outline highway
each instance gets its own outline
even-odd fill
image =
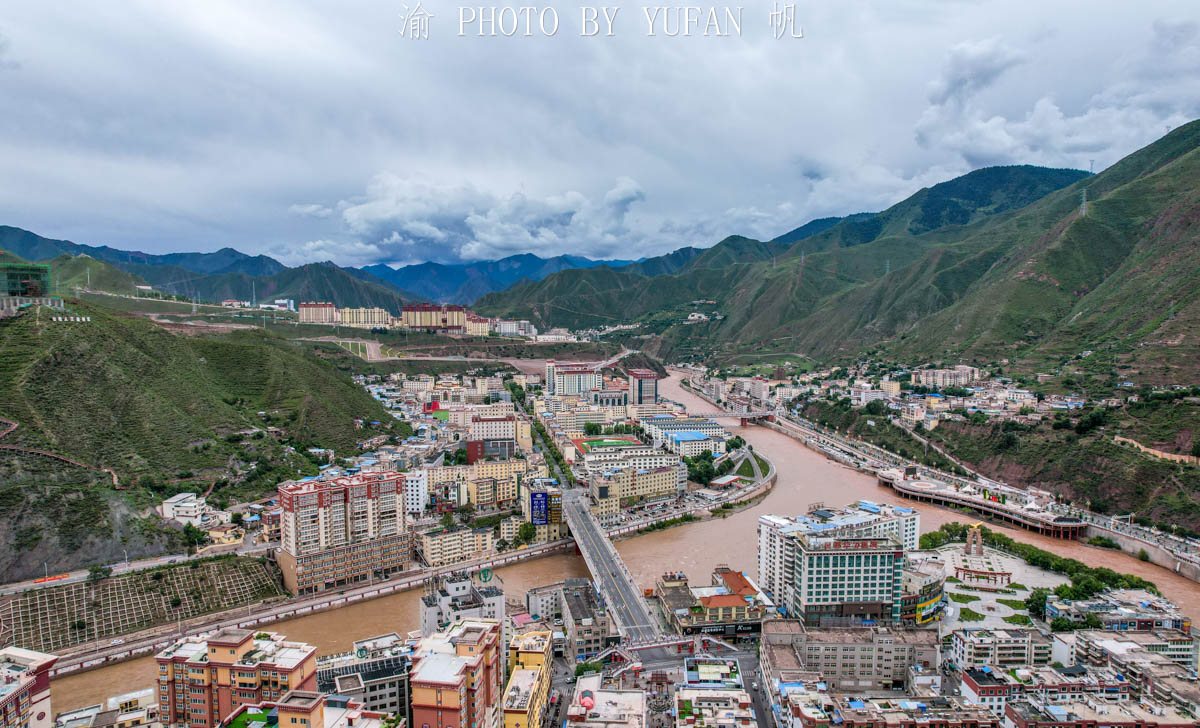
[[[588,506],[583,490],[568,490],[564,492],[564,509],[571,532],[583,555],[599,591],[613,613],[627,642],[651,642],[659,635],[659,627],[641,595],[635,582]]]

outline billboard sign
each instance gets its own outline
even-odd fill
[[[531,499],[530,510],[530,520],[533,525],[547,525],[549,513],[549,493],[544,492],[532,492],[530,495]]]

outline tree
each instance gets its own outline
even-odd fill
[[[885,415],[889,409],[887,405],[883,400],[877,399],[867,403],[865,410],[868,414],[879,416]]]
[[[243,524],[244,518],[244,513],[237,512],[232,514],[231,518],[231,522],[235,525],[239,526]]]
[[[597,436],[602,434],[603,429],[601,423],[588,422],[584,424],[584,433],[588,436]]]
[[[519,526],[517,534],[517,539],[524,543],[532,543],[536,536],[536,528],[531,522],[524,522]]]
[[[1041,619],[1045,617],[1045,609],[1049,590],[1044,588],[1035,588],[1025,602],[1026,607],[1031,616]]]
[[[454,515],[450,512],[446,512],[441,516],[441,520],[440,522],[443,529],[451,529],[454,525]]]
[[[88,567],[88,572],[87,581],[90,583],[98,582],[112,575],[113,570],[110,566],[94,565]]]
[[[190,523],[184,525],[183,534],[186,543],[189,547],[193,547],[201,545],[207,540],[207,534],[202,530]]]

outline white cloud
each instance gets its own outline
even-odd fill
[[[295,215],[318,218],[326,218],[333,214],[333,210],[326,206],[318,204],[294,204],[289,206],[288,211]]]

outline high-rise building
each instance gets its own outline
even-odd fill
[[[629,398],[628,403],[633,405],[650,404],[656,403],[658,398],[657,387],[658,375],[652,370],[636,368],[628,370]]]
[[[403,498],[405,477],[402,473],[383,471],[328,478],[316,478],[280,483],[279,490],[281,513],[281,545],[277,553],[286,588],[295,594],[306,594],[387,576],[408,566],[412,559],[413,537],[407,528]]]
[[[412,726],[426,728],[501,728],[499,705],[505,671],[500,622],[488,620],[464,620],[430,636],[422,638],[413,651],[413,667],[410,679],[412,694]]]
[[[788,614],[817,626],[882,621],[899,622],[901,618],[902,579],[905,553],[900,541],[893,536],[869,538],[854,536],[827,536],[805,534],[795,538],[794,567]]]
[[[50,670],[58,660],[58,656],[34,651],[14,646],[0,648],[0,728],[48,728],[54,724],[54,714],[51,708]]]
[[[545,393],[551,395],[576,395],[585,394],[594,388],[601,386],[601,375],[595,364],[589,363],[557,362],[549,359],[546,364],[546,378]]]
[[[505,728],[541,728],[547,705],[552,674],[552,652],[553,634],[548,631],[534,631],[514,636],[509,644],[508,659],[509,677],[501,703]]]
[[[816,503],[806,515],[795,518],[771,515],[760,516],[758,527],[758,583],[773,599],[776,604],[788,608],[790,616],[800,617],[793,612],[798,571],[807,567],[796,560],[800,538],[813,536],[873,539],[879,541],[894,537],[901,552],[914,550],[918,547],[919,531],[919,514],[915,509],[879,504],[864,500],[839,509],[826,508]],[[821,574],[814,586],[833,582],[829,574]],[[873,563],[878,564],[878,553]]]
[[[310,644],[286,641],[283,635],[232,628],[227,628],[207,637],[188,636],[157,654],[160,719],[164,725],[182,728],[215,728],[242,706],[282,697],[291,690],[313,690],[316,686],[316,648]]]

